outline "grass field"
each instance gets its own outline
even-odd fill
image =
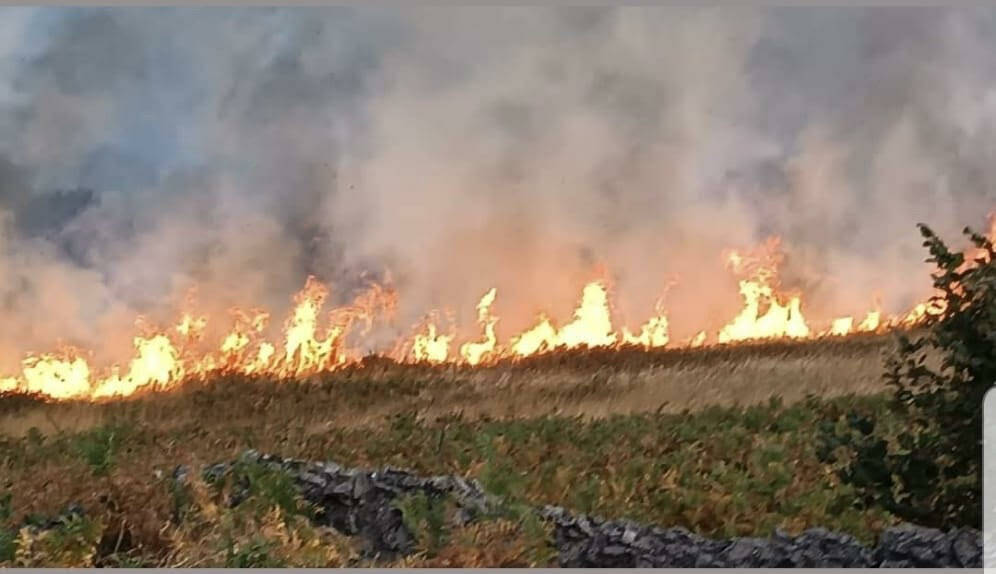
[[[183,525],[173,524],[177,496],[164,479],[177,464],[201,465],[233,458],[249,447],[276,454],[364,467],[397,466],[428,474],[452,473],[477,478],[491,491],[524,502],[559,505],[608,517],[625,517],[666,526],[680,525],[706,535],[766,535],[777,527],[793,533],[815,525],[849,532],[866,541],[895,519],[879,508],[864,508],[816,454],[820,424],[835,421],[845,409],[861,409],[885,424],[902,424],[886,405],[881,378],[883,354],[891,348],[890,335],[682,350],[569,351],[485,368],[415,366],[370,359],[365,365],[297,382],[224,378],[190,382],[179,389],[102,403],[45,403],[27,396],[0,397],[0,495],[10,494],[5,523],[9,540],[26,516],[51,516],[72,503],[83,505],[89,518],[81,536],[104,564],[232,564],[234,537],[182,539]],[[8,544],[8,559],[20,547],[20,563],[65,564],[77,558],[30,558],[25,540]],[[226,549],[195,547],[223,541]],[[325,553],[315,563],[335,563]],[[454,562],[472,566],[481,557]],[[307,563],[291,557],[279,564]]]

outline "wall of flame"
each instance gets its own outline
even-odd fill
[[[189,379],[224,372],[287,378],[334,370],[361,360],[363,354],[349,343],[364,338],[376,324],[391,321],[400,295],[388,285],[373,284],[349,305],[325,310],[329,288],[311,276],[294,298],[293,310],[284,321],[280,340],[265,337],[270,317],[267,311],[233,309],[228,320],[231,326],[221,340],[209,341],[204,336],[209,321],[220,320],[185,311],[169,329],[155,330],[141,317],[136,323],[140,333],[133,336],[133,358],[125,365],[95,366],[84,350],[67,347],[23,357],[21,372],[0,378],[0,390],[39,393],[55,399],[100,399],[130,395],[143,390],[174,388]],[[916,325],[932,312],[927,298],[905,313],[889,317],[873,306],[861,317],[844,316],[833,318],[825,325],[816,325],[805,317],[804,294],[784,291],[779,284],[780,246],[777,238],[749,251],[731,250],[725,256],[731,279],[738,282],[742,309],[719,329],[702,329],[686,340],[673,341],[663,299],[658,301],[655,313],[631,330],[627,325],[617,326],[613,313],[611,280],[600,278],[584,284],[573,314],[562,322],[540,312],[533,325],[501,341],[497,333],[499,297],[497,287],[484,292],[477,306],[478,338],[457,343],[456,326],[439,311],[432,311],[392,350],[395,359],[405,362],[456,363],[473,366],[518,359],[558,349],[633,346],[656,348],[672,346],[695,347],[763,339],[831,337]],[[986,253],[973,250],[966,251],[966,265],[971,265]],[[996,242],[996,216],[990,215],[989,237]]]

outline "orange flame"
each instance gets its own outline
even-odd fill
[[[425,362],[438,363],[445,362],[449,354],[449,345],[454,336],[450,335],[438,334],[436,324],[431,322],[427,324],[425,333],[416,334],[412,348],[412,354],[417,362]]]
[[[497,288],[492,288],[482,297],[477,306],[478,314],[478,322],[484,326],[484,340],[479,342],[469,342],[461,346],[460,353],[464,360],[471,365],[480,364],[487,356],[495,351],[497,340],[495,329],[498,318],[492,315],[490,309],[494,302],[497,292]]]
[[[704,346],[706,342],[707,336],[706,331],[701,331],[688,341],[687,347],[691,348],[695,348]]]
[[[639,334],[635,335],[628,330],[625,326],[623,329],[623,340],[628,344],[641,345],[649,348],[662,347],[666,346],[670,340],[668,332],[668,319],[662,309],[662,303],[659,299],[655,307],[657,315],[651,318],[642,326]],[[705,336],[703,331],[703,342]]]
[[[130,395],[145,389],[170,389],[186,379],[221,371],[292,378],[335,369],[359,359],[346,345],[349,337],[369,334],[376,321],[393,317],[399,296],[393,289],[374,283],[350,304],[330,310],[323,321],[322,312],[330,291],[312,276],[293,299],[294,307],[285,322],[281,341],[267,340],[265,333],[270,315],[263,310],[233,311],[234,321],[230,330],[205,352],[208,318],[185,311],[171,329],[157,330],[140,318],[136,322],[140,335],[133,338],[134,353],[125,370],[116,365],[95,369],[81,352],[68,348],[54,353],[30,354],[23,359],[19,375],[0,377],[0,392],[21,391],[40,393],[55,399],[96,398]],[[602,279],[585,284],[571,319],[561,327],[546,313],[539,313],[532,327],[511,336],[503,345],[495,331],[500,317],[494,312],[498,289],[489,289],[477,303],[477,320],[483,335],[460,345],[456,354],[449,352],[456,336],[441,332],[434,314],[430,314],[416,334],[403,347],[402,360],[433,363],[460,362],[473,366],[504,359],[513,360],[560,348],[615,347],[626,344],[654,348],[671,345],[670,322],[659,299],[654,312],[634,333],[624,326],[619,332],[613,326],[609,290]],[[777,276],[782,259],[778,238],[773,238],[751,252],[730,251],[725,260],[738,281],[743,307],[731,321],[716,331],[700,330],[683,344],[689,348],[709,344],[710,332],[715,333],[715,342],[722,344],[755,339],[837,336],[915,326],[940,309],[930,301],[918,304],[906,314],[886,318],[876,306],[858,324],[852,316],[836,317],[818,331],[812,329],[802,312],[802,295],[781,293]],[[989,216],[989,236],[996,241],[996,214]],[[977,251],[966,251],[967,260],[983,256]]]
[[[770,238],[759,252],[745,255],[733,250],[727,258],[733,273],[750,276],[739,281],[740,293],[744,301],[744,307],[734,319],[720,330],[718,337],[719,343],[725,343],[755,339],[786,337],[796,338],[809,336],[810,330],[801,312],[801,299],[797,296],[790,297],[786,303],[782,301],[773,286],[777,279],[777,269],[782,257],[778,249],[779,238]]]
[[[607,290],[600,281],[592,281],[584,287],[581,300],[574,313],[574,319],[558,330],[545,314],[541,314],[536,325],[513,339],[511,346],[512,352],[521,357],[527,356],[561,347],[574,348],[581,346],[598,347],[614,345],[618,339],[613,330],[610,313]]]

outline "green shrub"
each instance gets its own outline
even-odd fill
[[[925,525],[941,527],[981,526],[982,399],[996,381],[996,256],[991,240],[965,229],[981,255],[967,265],[963,254],[952,252],[926,225],[919,226],[931,255],[928,261],[938,266],[933,278],[937,294],[930,303],[938,312],[929,316],[924,332],[916,336],[898,335],[898,351],[888,359],[885,377],[893,391],[893,406],[908,422],[904,427],[886,428],[864,414],[853,411],[841,418],[825,437],[824,458],[837,463],[841,479],[855,486],[866,504],[878,504],[899,517]]]
[[[109,473],[114,464],[114,458],[119,446],[125,429],[121,425],[111,424],[82,433],[73,440],[73,447],[78,456],[86,462],[95,476],[103,476]]]
[[[3,525],[11,518],[11,503],[12,497],[11,493],[5,493],[0,499],[0,563],[9,562],[15,559],[17,533]]]
[[[256,539],[243,546],[238,546],[233,541],[229,541],[226,553],[225,568],[270,568],[286,566],[283,562],[271,556],[271,544],[264,540]]]
[[[301,498],[291,475],[282,469],[269,466],[267,464],[251,460],[239,460],[232,468],[232,488],[246,487],[247,498],[240,504],[252,508],[260,516],[274,507],[279,508],[285,521],[299,515],[310,516],[314,509]]]
[[[20,529],[15,556],[15,565],[19,567],[92,567],[102,529],[101,524],[85,516],[77,514],[69,514],[60,518],[53,527],[45,529],[26,527]]]
[[[501,437],[495,437],[491,432],[483,431],[476,438],[476,446],[484,462],[479,474],[478,479],[485,491],[492,495],[500,498],[507,504],[518,502],[525,489],[522,475],[508,455],[500,451]]]
[[[407,495],[396,500],[395,505],[402,513],[402,518],[406,527],[415,537],[421,550],[426,552],[428,556],[434,556],[446,542],[447,528],[447,507],[449,501],[445,499],[441,500],[427,496],[422,490],[414,494]]]

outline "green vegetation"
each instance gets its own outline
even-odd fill
[[[971,268],[924,227],[943,311],[922,333],[678,350],[569,351],[483,368],[405,366],[373,359],[363,365],[297,382],[226,376],[188,383],[178,390],[105,403],[51,402],[23,394],[0,399],[0,565],[93,566],[358,566],[367,564],[350,538],[312,522],[313,509],[301,501],[288,476],[243,459],[209,484],[198,478],[206,464],[237,459],[248,448],[283,456],[367,468],[389,465],[424,474],[452,474],[475,478],[505,504],[481,519],[457,527],[452,501],[416,495],[394,501],[416,540],[416,552],[393,565],[446,567],[551,565],[555,560],[549,527],[526,509],[549,503],[606,517],[683,527],[706,536],[766,536],[778,529],[793,533],[817,526],[850,533],[869,544],[882,529],[903,519],[938,526],[978,525],[981,397],[996,379],[996,274],[993,245],[975,234],[972,239],[987,256]],[[176,465],[188,467],[187,480],[174,479]],[[84,515],[63,512],[74,503],[86,510]]]
[[[73,445],[76,452],[87,464],[91,469],[94,475],[98,476],[107,475],[113,466],[115,454],[125,428],[117,423],[89,430],[73,437]],[[41,440],[36,432],[31,434],[35,440]]]
[[[894,425],[885,420],[849,412],[829,433],[823,458],[840,463],[839,475],[857,489],[866,505],[882,507],[897,515],[917,523],[942,527],[961,526],[981,527],[982,396],[996,383],[996,251],[989,239],[965,229],[979,251],[978,258],[967,266],[963,254],[952,252],[928,227],[920,226],[937,272],[933,275],[937,294],[931,303],[941,312],[933,317],[926,332],[917,338],[900,335],[898,349],[887,364],[886,377],[893,391],[892,409],[905,424]],[[929,356],[937,358],[932,365]]]
[[[0,563],[9,562],[14,560],[16,553],[16,534],[12,529],[5,527],[0,527]],[[12,495],[6,492],[0,499],[0,523],[5,523],[9,521],[11,517],[11,501]]]
[[[526,504],[556,504],[609,517],[624,517],[664,525],[683,526],[706,535],[767,535],[779,527],[794,533],[815,525],[851,532],[868,542],[895,518],[882,508],[861,506],[855,489],[840,482],[816,454],[820,425],[853,411],[898,427],[902,422],[882,397],[848,397],[827,401],[811,399],[788,405],[775,401],[743,407],[713,407],[695,412],[616,415],[601,419],[549,416],[526,419],[467,419],[453,414],[431,420],[411,414],[397,415],[375,428],[333,427],[314,431],[287,423],[280,428],[206,427],[198,424],[161,428],[156,421],[140,421],[118,435],[116,463],[103,475],[80,480],[91,464],[78,456],[78,437],[58,434],[39,440],[26,437],[0,439],[0,462],[14,495],[5,527],[17,531],[19,517],[31,514],[52,515],[70,502],[79,501],[104,528],[103,538],[126,540],[115,553],[93,555],[100,563],[132,563],[140,555],[145,564],[204,565],[277,565],[278,556],[292,556],[279,564],[303,565],[302,558],[271,539],[257,539],[267,528],[297,544],[335,536],[309,527],[310,510],[298,500],[286,476],[249,463],[238,463],[217,483],[199,486],[179,485],[170,477],[175,464],[199,465],[234,458],[248,446],[282,455],[364,467],[395,465],[426,474],[450,473],[478,478],[488,490],[509,500],[508,508],[485,521],[491,526],[469,525],[459,531],[445,531],[446,501],[404,499],[397,501],[419,541],[418,565],[454,565],[501,557],[467,556],[453,549],[473,539],[505,540],[516,557],[508,564],[541,564],[550,557],[549,532],[524,509]],[[234,510],[218,502],[238,487],[249,497]],[[352,556],[346,543],[338,539],[337,556]],[[86,436],[110,436],[110,430],[99,428]],[[161,534],[164,523],[174,529]]]
[[[430,497],[421,491],[415,494],[405,496],[396,501],[396,505],[402,512],[404,524],[415,536],[420,545],[422,551],[428,556],[434,557],[443,545],[447,533],[445,529],[448,511],[452,509],[452,505],[448,499],[440,499]]]

